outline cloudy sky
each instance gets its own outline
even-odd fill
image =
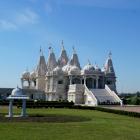
[[[0,73],[0,87],[15,87],[17,84],[20,85],[20,77],[23,71],[27,69],[31,71],[35,68],[38,61],[40,45],[43,48],[46,59],[48,55],[48,48],[50,44],[53,48],[57,58],[59,56],[61,48],[61,40],[64,40],[65,47],[68,53],[69,57],[71,57],[72,51],[72,46],[75,46],[77,52],[81,63],[82,68],[89,60],[94,64],[97,63],[102,68],[108,55],[108,52],[111,51],[113,55],[112,56],[117,77],[117,87],[119,92],[134,92],[140,90],[140,41],[140,0],[17,0],[1,0],[0,3],[0,64],[1,68]]]

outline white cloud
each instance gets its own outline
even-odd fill
[[[33,24],[38,23],[39,16],[34,12],[29,9],[26,9],[26,10],[18,14],[17,15],[15,19],[15,23],[18,25]]]
[[[13,23],[12,22],[7,20],[1,19],[0,22],[0,29],[7,30],[13,30],[17,29],[17,25]]]
[[[18,13],[16,13],[14,18],[10,20],[4,19],[0,19],[0,29],[3,30],[16,30],[25,25],[30,25],[37,24],[39,21],[39,17],[36,13],[29,9],[25,9],[27,10],[24,10]]]

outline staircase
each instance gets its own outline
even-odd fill
[[[110,95],[107,91],[106,89],[92,89],[91,91],[97,99],[98,101],[98,102],[102,103],[103,102],[116,102],[115,98],[112,96],[110,96]]]
[[[114,91],[111,91],[109,87],[106,85],[105,89],[90,89],[90,90],[94,96],[95,96],[98,102],[98,104],[118,104],[122,105],[122,101],[121,100]]]

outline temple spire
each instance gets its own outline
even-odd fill
[[[49,55],[47,63],[47,69],[50,71],[54,69],[57,65],[56,59],[55,55],[53,51],[53,49],[50,45],[49,50]]]
[[[69,63],[70,63],[70,65],[76,66],[81,69],[79,61],[78,56],[74,47],[73,48],[73,54]]]
[[[76,54],[75,46],[73,44],[73,54]]]
[[[41,45],[40,48],[40,56],[43,56],[43,50]]]
[[[43,76],[46,74],[47,68],[45,58],[43,54],[42,48],[40,45],[40,56],[39,60],[36,71],[38,75]]]
[[[63,50],[65,50],[64,45],[63,39],[61,43],[62,49]]]
[[[114,73],[115,75],[114,67],[113,66],[112,57],[111,59],[112,55],[111,50],[108,55],[108,57],[106,61],[105,66],[104,68],[106,73]]]
[[[65,64],[66,66],[69,60],[67,54],[67,53],[64,47],[64,44],[63,39],[61,43],[62,48],[60,56],[58,60],[58,65],[61,67],[65,66]]]
[[[110,50],[108,57],[111,58],[112,56],[112,52]]]

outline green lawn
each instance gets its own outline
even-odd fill
[[[27,111],[29,115],[38,114],[50,115],[55,114],[62,115],[79,116],[91,118],[92,119],[87,121],[81,122],[73,122],[61,123],[33,122],[4,122],[0,122],[0,140],[140,140],[140,120],[139,118],[135,118],[124,116],[106,113],[97,111],[85,110],[63,109],[28,109]],[[0,107],[0,113],[7,113],[7,109],[5,108]],[[15,110],[15,112],[19,112],[19,110]]]

